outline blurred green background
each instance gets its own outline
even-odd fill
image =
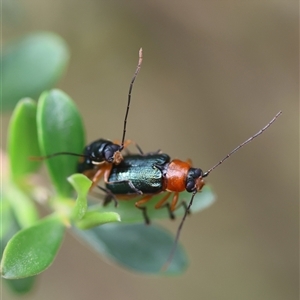
[[[143,66],[134,87],[131,109],[128,122],[127,137],[136,141],[146,152],[161,149],[175,158],[191,158],[195,166],[207,170],[238,144],[259,130],[281,109],[284,113],[267,132],[238,153],[210,175],[207,180],[218,196],[218,201],[206,211],[188,218],[181,239],[190,256],[190,267],[184,275],[176,278],[161,278],[141,276],[108,264],[69,235],[52,267],[41,275],[33,292],[22,299],[145,299],[151,299],[260,300],[298,299],[299,237],[298,233],[299,193],[299,148],[298,5],[298,1],[229,1],[172,1],[168,0],[136,1],[88,1],[2,0],[3,42],[35,30],[55,31],[65,39],[71,50],[71,59],[67,74],[58,86],[73,98],[83,115],[89,142],[100,137],[120,140],[129,84],[136,66],[139,48],[143,46],[144,54]],[[2,147],[5,147],[7,125],[10,116],[7,112],[2,119]],[[4,300],[19,299],[4,287],[2,296]],[[165,221],[165,225],[175,232],[179,221],[173,222]]]

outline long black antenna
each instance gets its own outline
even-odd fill
[[[120,151],[124,148],[124,144],[126,131],[127,120],[129,112],[130,105],[131,99],[131,94],[134,82],[140,70],[143,58],[142,55],[142,48],[140,48],[139,53],[139,58],[137,67],[133,77],[131,81],[129,89],[127,106],[124,121],[123,133],[121,145],[119,151]]]
[[[229,153],[221,160],[215,165],[206,172],[204,173],[202,177],[204,177],[208,176],[210,172],[216,168],[221,164],[233,154],[241,148],[263,133],[268,127],[272,125],[275,121],[282,113],[282,111],[279,111],[269,123],[255,134],[239,145]]]
[[[175,253],[180,235],[183,225],[188,214],[193,203],[194,198],[197,192],[198,191],[194,191],[180,223],[177,230],[175,240],[166,263],[162,266],[162,271],[166,271],[171,263]],[[261,134],[270,126],[274,123],[277,118],[282,114],[282,111],[279,111],[270,122],[255,134],[235,148],[221,160],[215,165],[202,175],[202,177],[207,177],[210,173],[210,172],[216,168],[221,164],[234,153]]]
[[[127,107],[125,115],[123,131],[122,143],[119,149],[120,152],[124,147],[124,143],[126,131],[126,127],[129,110],[130,106],[131,98],[131,94],[134,82],[140,70],[142,62],[143,57],[142,56],[142,48],[140,48],[139,53],[139,58],[137,67],[133,77],[130,84],[128,96],[128,100]],[[82,154],[78,154],[70,152],[58,152],[56,153],[44,156],[36,157],[30,157],[31,160],[42,160],[50,158],[61,155],[70,155],[80,157],[85,157],[89,158],[90,157]],[[142,152],[141,149],[140,152]]]
[[[79,154],[71,152],[56,152],[58,153],[50,154],[50,155],[35,157],[37,156],[30,157],[31,160],[42,160],[50,158],[61,155],[68,155],[80,157],[90,157],[82,154]]]
[[[191,207],[193,203],[194,198],[197,192],[196,190],[195,192],[193,192],[191,199],[187,207],[180,223],[178,227],[173,245],[167,260],[161,269],[162,272],[167,271],[167,270],[171,263],[173,259],[177,246],[182,228],[186,218],[189,213]]]

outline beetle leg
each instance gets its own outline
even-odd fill
[[[87,170],[82,173],[84,175],[91,180],[93,180],[93,179],[95,176],[97,172],[97,170],[95,169],[89,169],[91,170]]]
[[[186,201],[183,200],[178,206],[176,209],[181,206],[183,206],[185,211],[187,211],[188,210],[188,212],[186,213],[190,214],[191,213],[190,209],[189,211],[188,208]]]
[[[176,210],[177,208],[176,206],[178,202],[179,194],[178,192],[175,192],[171,202],[170,208],[172,212]]]
[[[155,206],[156,209],[158,209],[163,207],[167,207],[169,213],[170,219],[175,219],[174,211],[179,207],[176,207],[177,203],[178,203],[179,193],[174,193],[174,195],[171,201],[171,205],[170,203],[164,203],[168,200],[172,193],[170,192],[168,192]]]
[[[149,225],[150,224],[150,220],[148,215],[147,212],[147,208],[145,207],[136,207],[141,210],[142,210],[142,212],[145,222],[146,225]]]
[[[155,206],[155,209],[158,209],[164,206],[165,202],[168,200],[172,193],[171,192],[167,192],[165,196],[161,199],[159,201]]]
[[[105,172],[104,165],[103,168],[100,168],[98,169],[93,177],[92,179],[91,177],[92,182],[93,182],[91,186],[90,190],[94,188],[101,179],[103,176]]]
[[[100,165],[102,166],[97,169],[99,170],[89,170],[86,172],[84,172],[84,176],[85,174],[89,179],[93,180],[91,181],[93,182],[91,187],[90,190],[94,188],[100,180],[104,177],[104,181],[107,182],[110,173],[112,168],[112,164],[110,163],[105,162]]]
[[[175,219],[175,215],[173,211],[171,210],[170,203],[166,202],[168,203],[166,203],[159,208],[165,207],[167,208],[169,215],[170,219],[173,220]]]
[[[116,208],[118,205],[118,201],[114,194],[109,190],[98,185],[97,187],[101,190],[106,193],[105,200],[104,198],[103,206],[105,206],[111,202],[113,200]]]
[[[104,182],[107,183],[112,184],[116,182],[121,183],[127,183],[132,190],[136,193],[142,195],[140,194],[144,194],[140,190],[136,188],[132,182],[132,181],[129,180],[115,181],[108,182],[109,177],[111,172],[112,166],[110,163],[109,168],[106,169],[104,173]]]
[[[87,177],[91,179],[93,182],[90,188],[91,191],[96,185],[97,185],[98,188],[106,193],[106,196],[104,202],[104,206],[107,205],[112,199],[114,202],[116,208],[118,205],[118,201],[114,195],[108,190],[98,185],[96,184],[101,180],[102,176],[104,178],[104,182],[107,182],[108,178],[112,168],[112,164],[110,163],[106,163],[101,164],[101,168],[99,168],[96,172],[92,177],[92,178],[87,175],[89,174],[84,173]]]
[[[139,153],[139,154],[144,155],[144,153],[139,145],[135,142],[131,140],[127,140],[126,142],[125,140],[124,147],[126,147],[130,144],[133,144],[137,149]],[[127,141],[127,145],[126,143]]]
[[[175,210],[179,209],[182,205],[183,206],[185,213],[187,210],[187,214],[191,214],[191,212],[192,211],[188,210],[188,206],[185,200],[182,200],[175,208]]]
[[[147,212],[147,207],[145,206],[141,206],[143,205],[149,201],[154,195],[152,194],[148,195],[147,195],[135,203],[136,208],[137,208],[141,210],[142,210],[143,216],[145,220],[146,225],[148,225],[150,224],[150,220],[148,215]]]
[[[107,162],[107,166],[104,168],[103,169],[103,174],[104,182],[107,183],[108,183],[108,181],[112,168],[112,164],[108,164]]]
[[[128,180],[127,180],[123,182],[127,182],[130,187],[138,194],[142,195],[144,193],[142,191],[138,189],[133,185],[132,181]]]

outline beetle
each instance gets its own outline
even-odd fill
[[[162,192],[166,192],[155,206],[158,209],[166,206],[172,219],[174,218],[174,211],[181,205],[186,205],[183,203],[178,204],[179,193],[186,191],[192,194],[189,204],[186,208],[184,218],[186,217],[192,205],[195,194],[201,190],[205,184],[204,180],[210,173],[227,159],[234,153],[261,134],[279,117],[282,112],[280,110],[269,123],[252,136],[235,148],[209,170],[204,172],[199,168],[193,168],[190,160],[184,161],[177,159],[172,160],[168,154],[155,152],[146,154],[137,154],[125,155],[123,161],[117,165],[113,165],[110,169],[106,168],[101,169],[104,178],[105,188],[99,187],[107,193],[105,204],[111,199],[121,198],[125,196],[134,197],[141,195],[141,198],[137,199],[135,206],[142,211],[146,224],[150,224],[150,221],[145,204],[154,196]],[[167,201],[171,198],[170,205]]]
[[[134,205],[142,211],[146,224],[150,224],[150,221],[145,204],[154,196],[165,191],[168,191],[155,206],[156,209],[166,206],[169,212],[170,218],[175,219],[174,212],[177,207],[179,193],[185,190],[191,192],[196,188],[198,191],[202,189],[204,182],[202,178],[204,174],[201,169],[192,168],[190,161],[184,162],[177,159],[172,160],[168,154],[162,153],[151,153],[143,155],[137,154],[123,156],[124,160],[117,166],[113,166],[111,170],[104,175],[105,188],[108,193],[106,200],[106,204],[112,195],[118,198],[117,195],[135,197],[138,195],[142,195],[140,199]],[[167,201],[173,193],[170,205]],[[184,206],[184,203],[179,204]]]
[[[77,167],[77,171],[85,175],[94,182],[93,183],[92,188],[100,180],[105,170],[110,170],[113,164],[117,165],[123,160],[123,156],[121,151],[133,143],[141,154],[143,153],[141,149],[137,144],[130,140],[125,140],[127,122],[131,100],[131,96],[133,85],[138,74],[140,70],[143,58],[142,48],[140,48],[139,53],[139,58],[137,67],[133,77],[130,83],[126,110],[124,119],[123,132],[121,143],[115,142],[105,139],[101,138],[91,143],[85,147],[82,154],[75,153],[71,152],[59,152],[44,156],[40,157],[31,157],[31,159],[38,160],[48,159],[57,156],[62,155],[66,155],[77,156],[81,158],[78,163]]]

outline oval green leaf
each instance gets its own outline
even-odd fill
[[[32,289],[36,279],[36,276],[32,276],[30,277],[18,279],[10,280],[3,279],[3,280],[10,288],[12,290],[16,293],[20,294],[24,294],[29,292]]]
[[[9,126],[8,135],[8,150],[10,162],[11,174],[13,179],[17,179],[37,170],[42,162],[30,160],[30,157],[35,156],[40,156],[40,153],[37,136],[37,129],[36,120],[37,106],[36,102],[29,98],[26,98],[19,101],[12,115]]]
[[[2,198],[0,208],[0,214],[2,217],[1,223],[2,229],[0,232],[0,244],[1,258],[3,252],[6,245],[13,235],[17,233],[21,229],[13,214],[12,210],[10,208],[10,203],[6,199]],[[12,280],[1,279],[6,283],[9,287],[12,290],[16,293],[23,294],[29,292],[32,288],[35,281],[35,276],[31,277]]]
[[[174,236],[164,229],[156,225],[147,226],[143,224],[106,224],[106,225],[85,231],[76,230],[76,233],[95,249],[99,253],[107,257],[117,263],[133,271],[150,274],[163,275],[177,275],[186,270],[188,263],[187,257],[183,248],[179,243],[172,261],[167,271],[163,272],[162,269],[166,263],[174,243]]]
[[[81,117],[76,107],[71,98],[60,90],[53,90],[42,94],[39,100],[37,115],[38,137],[42,155],[48,155],[60,152],[71,152],[81,154],[85,145],[84,130]],[[76,168],[78,157],[67,155],[61,155],[45,160],[50,177],[58,193],[62,196],[70,196],[72,189],[71,185],[68,182],[66,178],[76,172]]]
[[[45,90],[53,87],[65,70],[69,59],[69,53],[68,48],[64,40],[56,34],[49,32],[35,32],[22,37],[4,46],[1,62],[2,68],[2,109],[7,110],[13,108],[19,99],[26,97],[36,98]]]
[[[21,228],[26,228],[32,226],[38,219],[38,214],[37,209],[32,200],[25,191],[24,191],[17,185],[12,182],[7,182],[3,190],[3,195],[4,201],[9,202],[11,208],[16,219],[18,223]]]
[[[12,238],[8,243],[4,251],[1,263],[1,272],[3,277],[7,279],[15,279],[33,276],[43,271],[50,266],[54,259],[62,242],[65,229],[63,224],[58,216],[52,215],[40,221],[33,226],[22,230],[12,237]]]
[[[10,204],[5,195],[3,195],[3,191],[1,191],[2,195],[2,197],[0,201],[0,209],[1,223],[0,238],[1,242],[0,247],[5,245],[2,242],[5,237],[8,236],[14,226],[13,227],[14,222],[13,217],[13,213]]]

